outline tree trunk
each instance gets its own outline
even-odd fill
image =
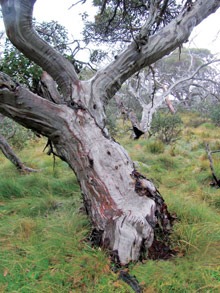
[[[131,261],[138,260],[142,251],[146,251],[153,244],[155,228],[160,226],[162,233],[166,234],[170,228],[170,218],[163,200],[157,190],[151,182],[135,170],[134,165],[125,150],[104,131],[85,107],[78,104],[72,109],[65,105],[58,105],[34,95],[26,89],[14,84],[11,80],[6,82],[6,76],[3,74],[4,86],[0,86],[0,111],[10,116],[27,127],[31,128],[48,137],[55,147],[57,155],[67,162],[77,176],[82,192],[86,209],[91,219],[93,226],[100,235],[100,245],[113,252],[121,264],[126,264]],[[92,95],[85,84],[81,91],[87,95]],[[38,111],[39,107],[43,110]]]
[[[167,230],[169,228],[169,216],[162,199],[159,193],[151,182],[139,174],[134,168],[134,166],[127,153],[119,144],[109,137],[108,138],[96,124],[93,118],[85,109],[77,109],[74,114],[70,112],[69,119],[66,120],[66,128],[54,142],[58,154],[68,162],[71,167],[75,172],[80,184],[85,204],[86,209],[96,230],[102,233],[100,245],[115,252],[121,264],[126,264],[133,260],[138,260],[142,249],[147,250],[152,244],[154,237],[154,229],[160,220],[162,229]],[[74,116],[75,126],[73,130],[70,120]]]

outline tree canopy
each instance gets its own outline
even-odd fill
[[[122,0],[108,0],[102,1],[98,0],[94,0],[93,3],[98,9],[98,13],[96,14],[94,22],[88,21],[85,21],[84,37],[87,42],[106,42],[114,43],[119,41],[128,42],[134,41],[139,33],[140,35],[143,28],[148,30],[144,35],[145,39],[157,32],[158,30],[166,25],[179,14],[182,8],[176,1],[158,1],[130,0],[126,1]],[[84,19],[86,20],[86,14]]]

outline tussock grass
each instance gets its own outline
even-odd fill
[[[28,165],[41,171],[27,175],[20,175],[11,164],[0,153],[0,292],[20,292],[25,293],[46,292],[69,292],[102,292],[109,293],[113,292],[124,293],[134,292],[130,287],[118,279],[118,275],[111,271],[109,256],[103,251],[92,248],[87,240],[91,227],[87,218],[81,211],[82,203],[79,186],[72,172],[65,163],[57,159],[53,170],[53,162],[52,158],[42,153],[46,141],[31,142],[29,146],[18,154]],[[220,145],[220,134],[210,122],[205,123],[195,115],[183,114],[183,119],[185,126],[181,139],[171,145],[161,145],[152,136],[149,140],[142,138],[137,141],[131,140],[128,132],[124,134],[120,133],[119,139],[137,164],[139,170],[147,177],[152,179],[165,199],[171,213],[176,213],[177,217],[172,236],[172,245],[178,254],[168,261],[154,261],[150,260],[130,265],[130,274],[135,275],[144,288],[144,292],[168,293],[173,292],[183,293],[200,292],[220,293],[220,198],[219,189],[212,188],[209,184],[212,178],[205,150],[205,142],[209,142],[211,148],[218,149]],[[214,160],[216,171],[220,179],[220,158],[216,153]]]

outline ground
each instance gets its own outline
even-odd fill
[[[54,170],[52,157],[42,153],[45,143],[44,139],[29,143],[27,148],[18,153],[21,159],[34,168],[38,168],[40,172],[27,175],[20,175],[11,163],[0,154],[0,292],[20,292],[24,293],[45,292],[133,292],[131,288],[118,278],[118,273],[113,272],[107,252],[92,247],[88,241],[89,232],[91,227],[83,211],[78,184],[68,165],[57,159]],[[142,173],[153,180],[165,199],[171,213],[176,213],[177,217],[172,236],[172,244],[177,253],[175,257],[166,261],[157,261],[149,260],[129,265],[129,274],[135,275],[145,292],[205,292],[219,292],[220,288],[220,202],[219,189],[212,188],[209,184],[212,180],[209,164],[205,150],[205,142],[209,142],[212,149],[220,149],[220,132],[208,121],[200,125],[200,117],[194,114],[182,114],[184,125],[182,136],[174,145],[164,145],[153,138],[149,140],[141,139],[137,141],[132,141],[127,133],[117,138],[126,148]],[[216,153],[215,160],[216,173],[220,176],[220,162]]]

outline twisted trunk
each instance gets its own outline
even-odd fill
[[[35,130],[48,137],[53,144],[58,155],[69,164],[77,176],[83,195],[86,209],[91,219],[94,228],[100,232],[100,245],[114,252],[121,264],[126,264],[130,261],[139,259],[142,250],[147,250],[153,243],[155,226],[160,225],[166,235],[170,227],[169,215],[162,198],[152,183],[134,169],[133,163],[124,149],[116,142],[97,124],[95,119],[86,108],[80,105],[72,109],[65,105],[57,105],[34,94],[14,83],[6,75],[1,75],[0,82],[0,111],[26,126]],[[89,95],[89,88],[85,83],[81,88],[84,94]],[[38,111],[39,107],[43,110]]]

